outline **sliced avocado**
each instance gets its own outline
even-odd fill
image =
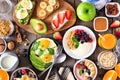
[[[32,19],[31,18],[30,23],[34,31],[39,34],[45,34],[47,32],[47,28],[45,23],[41,20],[36,19]]]

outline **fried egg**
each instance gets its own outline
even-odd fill
[[[46,63],[53,62],[54,60],[54,56],[55,53],[56,55],[57,50],[57,46],[54,41],[48,38],[42,38],[38,40],[36,40],[40,42],[39,49],[42,49],[43,51],[43,53],[40,57],[41,60]],[[54,54],[53,54],[53,55],[49,53],[48,48],[50,48],[54,49]],[[38,53],[37,51],[36,53]]]
[[[24,8],[29,10],[33,8],[33,6],[31,0],[22,0],[21,3],[21,4],[23,7]]]
[[[21,8],[21,9],[17,11],[16,17],[19,19],[23,19],[28,16],[28,14],[27,9],[23,8]]]

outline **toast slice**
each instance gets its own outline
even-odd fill
[[[14,18],[14,20],[18,23],[22,25],[27,25],[32,15],[33,11],[35,7],[35,0],[21,0],[16,6],[13,14]]]
[[[38,18],[43,20],[44,19],[52,13],[59,8],[60,5],[59,0],[40,0],[40,2],[37,6],[37,16]]]

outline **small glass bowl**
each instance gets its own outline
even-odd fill
[[[4,53],[6,51],[7,47],[6,41],[2,38],[0,38],[1,41],[2,39],[3,43],[1,44],[0,45],[4,45],[4,49],[1,53],[0,51],[0,55]]]
[[[12,4],[10,0],[0,0],[0,15],[5,15],[9,13],[12,9]]]
[[[107,70],[112,69],[114,68],[118,61],[117,56],[114,52],[110,51],[106,51],[108,50],[104,51],[103,50],[100,54],[99,52],[98,59],[97,57],[99,67]],[[115,59],[114,62],[110,61],[110,59],[111,61],[113,57],[111,56],[114,56]],[[113,66],[108,67],[106,66],[111,65]],[[103,59],[103,61],[99,60],[101,59]],[[112,55],[110,55],[111,53]],[[102,58],[101,57],[102,55]],[[108,61],[109,61],[109,62],[108,63]],[[113,64],[112,65],[112,63],[113,63]]]
[[[11,20],[10,21],[7,17],[3,16],[0,16],[0,20],[5,20],[9,22],[10,24],[11,29],[7,35],[6,36],[2,35],[4,36],[0,35],[0,38],[5,38],[11,35],[12,35],[12,34],[14,30],[14,25]]]

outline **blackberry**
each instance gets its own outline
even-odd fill
[[[92,77],[88,77],[88,80],[93,80]]]
[[[86,68],[86,72],[90,75],[90,69]]]

